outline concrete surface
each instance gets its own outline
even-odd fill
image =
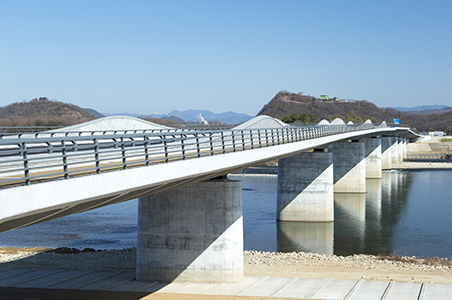
[[[365,148],[364,142],[355,141],[334,143],[331,147],[333,153],[334,175],[334,193],[366,193],[366,171]]]
[[[277,220],[284,221],[302,221],[317,222],[334,221],[334,215],[333,171],[333,154],[320,149],[319,151],[310,152],[306,152],[280,159],[278,163],[277,209]]]
[[[157,280],[169,282],[176,281],[215,282],[238,282],[243,280],[243,233],[242,210],[242,194],[241,181],[225,179],[212,179],[212,180],[196,183],[167,191],[139,198],[138,211],[137,273],[138,280],[151,282]]]
[[[134,273],[114,273],[86,271],[76,275],[72,271],[52,270],[43,271],[17,270],[10,269],[8,270],[0,270],[0,295],[2,299],[58,299],[62,296],[66,299],[148,299],[160,295],[159,299],[173,299],[177,298],[188,299],[183,296],[198,295],[203,299],[214,298],[218,296],[238,296],[238,299],[249,297],[284,299],[335,299],[364,300],[381,299],[396,300],[403,299],[444,300],[452,298],[452,285],[447,285],[422,283],[401,283],[392,281],[388,282],[322,279],[283,278],[271,277],[245,277],[243,282],[237,283],[210,283],[176,282],[168,284],[157,282],[141,282],[136,280]],[[27,288],[19,288],[17,287],[26,284]],[[20,295],[28,295],[28,297],[20,298]],[[59,274],[58,279],[52,274]],[[96,294],[96,298],[89,297]],[[71,295],[80,295],[76,297]],[[231,299],[227,297],[222,299]]]
[[[381,160],[382,170],[390,170],[392,167],[391,138],[392,137],[383,136],[382,138],[381,151]]]
[[[365,155],[366,163],[365,161],[366,174],[366,178],[382,178],[382,163],[381,138],[374,137],[368,138],[363,140],[365,147]]]

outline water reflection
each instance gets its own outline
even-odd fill
[[[334,244],[335,254],[342,255],[349,255],[354,253],[358,250],[361,253],[364,249],[364,243],[366,224],[366,194],[364,193],[354,194],[336,193],[334,201],[335,209],[335,235]]]
[[[281,221],[277,223],[277,243],[279,252],[285,252],[300,251],[327,254],[333,254],[333,242],[334,222],[295,222]]]
[[[282,252],[303,251],[313,252],[326,254],[349,255],[357,253],[378,254],[394,254],[394,237],[397,223],[406,210],[407,202],[407,190],[409,190],[410,180],[408,180],[406,172],[383,172],[382,179],[366,179],[366,193],[335,193],[334,199],[335,211],[335,223],[286,222],[278,222],[277,229],[277,237],[278,251]]]

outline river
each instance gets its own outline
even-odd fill
[[[368,254],[452,257],[452,200],[451,193],[452,171],[392,171],[383,173],[383,179],[367,179],[367,194],[335,194],[335,221],[326,223],[292,222],[276,222],[276,196],[277,180],[276,176],[230,176],[230,178],[242,180],[243,196],[244,244],[245,250],[279,251],[283,252],[302,251],[341,255]],[[125,202],[0,234],[0,246],[13,247],[64,247],[106,249],[122,249],[136,246],[137,226],[137,199]]]

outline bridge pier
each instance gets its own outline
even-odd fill
[[[366,161],[365,166],[366,174],[366,178],[382,178],[382,155],[381,151],[382,145],[381,147],[382,142],[381,138],[377,137],[370,138],[364,139],[365,147],[365,153]]]
[[[312,152],[305,152],[290,156],[279,160],[278,167],[277,215],[277,220],[284,221],[299,221],[322,222],[334,220],[334,202],[333,179],[333,154],[320,149],[317,149]]]
[[[398,142],[397,137],[390,137],[391,149],[391,165],[396,165],[399,161],[399,155]]]
[[[365,143],[355,140],[348,142],[342,142],[334,143],[331,147],[333,152],[334,174],[334,193],[366,193],[366,171],[365,148]]]
[[[192,184],[163,192],[139,198],[138,221],[137,266],[136,276],[137,280],[166,282],[179,281],[202,282],[239,282],[243,280],[243,234],[241,182],[220,178]]]
[[[381,156],[381,160],[382,170],[390,170],[392,167],[392,163],[391,144],[391,137],[385,136],[382,137],[381,152],[382,152]]]
[[[403,141],[403,159],[406,159],[407,157],[407,147],[408,141],[404,136]]]
[[[403,162],[404,156],[403,158],[404,154],[404,141],[403,137],[398,137],[398,151],[399,149],[398,160],[399,162]]]

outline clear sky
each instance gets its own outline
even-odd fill
[[[160,1],[0,0],[0,106],[40,97],[46,97],[109,113],[127,112],[143,114],[157,112],[167,113],[172,110],[205,109],[217,112],[233,111],[255,115],[280,89],[317,96],[324,94],[341,98],[369,100],[380,106],[412,106],[432,104],[451,105],[452,71],[452,1],[394,1],[312,1],[248,1],[244,0],[176,1],[166,0]]]

